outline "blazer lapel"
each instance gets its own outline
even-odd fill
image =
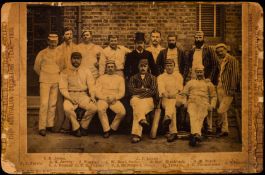
[[[193,56],[195,51],[195,47],[193,47],[190,52],[190,59],[192,65],[193,60]]]
[[[167,58],[168,49],[167,47],[164,51],[164,60],[168,59]]]
[[[222,68],[220,73],[221,75],[224,71],[229,60],[229,56],[228,54],[224,61],[223,66],[223,70]]]
[[[180,50],[177,46],[177,53],[178,65],[180,65]]]
[[[206,46],[204,46],[202,52],[202,56],[203,62],[206,57],[207,50]]]

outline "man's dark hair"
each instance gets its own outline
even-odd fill
[[[63,31],[63,35],[68,31],[72,31],[74,30],[70,27],[68,26],[64,28]]]
[[[117,38],[118,40],[118,36],[116,35],[109,35],[108,38],[109,41],[111,38]]]
[[[175,37],[177,41],[177,37],[178,38],[176,34],[168,34],[167,40],[169,37]]]
[[[161,32],[155,29],[153,30],[152,30],[150,34],[155,33],[159,33],[161,37]]]
[[[82,58],[82,56],[80,52],[73,52],[71,55],[71,59],[76,56],[79,56],[77,57]]]

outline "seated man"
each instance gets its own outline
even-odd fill
[[[158,76],[157,80],[158,84],[159,96],[162,97],[162,106],[165,110],[165,116],[163,122],[164,128],[169,127],[169,136],[167,139],[168,142],[171,142],[177,139],[177,127],[176,110],[176,106],[180,106],[181,104],[181,97],[179,94],[183,89],[183,79],[182,75],[178,72],[174,71],[175,63],[173,59],[166,59],[165,64],[165,66],[166,72]]]
[[[145,115],[152,111],[154,108],[154,99],[157,95],[157,85],[156,78],[148,72],[149,67],[147,59],[141,59],[138,65],[139,73],[131,77],[129,83],[128,87],[129,91],[132,96],[130,103],[133,109],[133,116],[132,137],[132,143],[136,143],[140,141],[141,139],[143,126],[144,127],[150,126],[146,119]]]
[[[80,67],[82,56],[79,52],[73,52],[71,55],[71,62],[73,66],[72,68],[68,68],[61,72],[60,77],[59,87],[60,91],[64,97],[64,104],[63,104],[66,116],[68,117],[71,122],[72,126],[73,134],[78,137],[83,135],[87,135],[87,130],[90,122],[97,110],[97,105],[96,107],[95,100],[94,79],[89,69],[85,69]],[[75,111],[78,107],[87,110],[79,123]]]
[[[183,95],[189,99],[185,98],[184,106],[187,107],[187,110],[190,116],[190,122],[191,132],[190,141],[189,143],[192,147],[196,145],[198,141],[201,141],[201,130],[203,126],[203,122],[205,118],[208,114],[208,111],[212,111],[215,106],[216,106],[217,98],[216,92],[214,86],[211,82],[212,81],[206,80],[204,78],[204,68],[203,66],[199,66],[195,68],[196,78],[189,81],[184,87],[182,94]]]
[[[117,130],[121,121],[125,115],[126,113],[125,109],[123,105],[120,101],[120,99],[124,96],[125,92],[125,84],[124,79],[123,77],[116,74],[115,71],[116,71],[115,60],[107,60],[105,70],[106,68],[106,74],[102,75],[97,79],[96,84],[96,97],[99,99],[97,104],[98,108],[98,115],[103,128],[104,133],[103,136],[104,138],[108,138],[112,132]],[[109,107],[112,111],[116,113],[116,116],[110,126],[108,118],[106,111]]]

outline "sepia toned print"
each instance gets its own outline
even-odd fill
[[[263,151],[255,148],[259,145],[257,130],[260,126],[256,122],[256,117],[252,112],[253,96],[248,96],[253,92],[252,79],[256,57],[255,37],[251,38],[258,27],[252,29],[264,12],[253,15],[251,9],[259,9],[258,4],[246,3],[201,3],[179,2],[95,2],[70,3],[25,3],[5,4],[2,12],[5,16],[2,20],[2,47],[3,83],[2,90],[4,99],[2,103],[3,109],[2,141],[3,145],[5,170],[10,172],[47,173],[59,172],[64,173],[135,173],[139,172],[158,173],[204,172],[250,172],[261,171],[252,163],[259,160],[260,153],[250,150]],[[10,21],[10,14],[16,17],[14,23]],[[15,41],[19,41],[19,48]]]

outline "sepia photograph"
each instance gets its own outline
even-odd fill
[[[37,152],[82,152],[111,152],[115,153],[124,152],[154,153],[181,152],[226,152],[241,151],[241,83],[242,15],[242,5],[218,4],[214,3],[200,4],[196,3],[186,4],[175,2],[122,2],[101,2],[80,6],[61,6],[27,5],[27,100],[28,152],[32,153]]]
[[[1,163],[7,173],[21,173],[32,174],[36,173],[53,174],[57,173],[76,174],[92,173],[103,174],[133,174],[146,173],[150,174],[209,173],[253,173],[262,171],[263,153],[264,116],[263,103],[263,11],[259,3],[241,2],[199,2],[131,1],[91,2],[39,2],[5,3],[1,10],[1,121],[1,134],[2,152]]]

